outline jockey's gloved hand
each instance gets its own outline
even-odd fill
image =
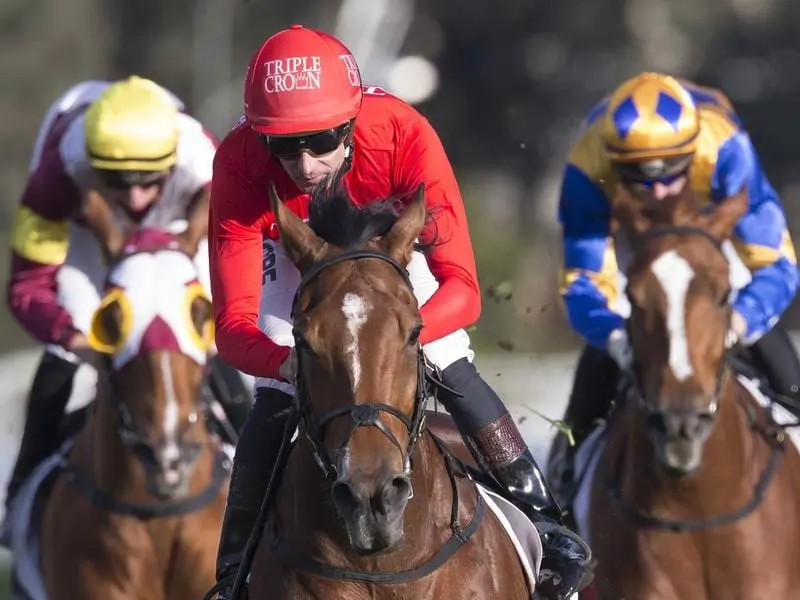
[[[294,382],[296,376],[297,364],[296,352],[295,348],[291,348],[289,353],[279,368],[279,376],[283,379],[290,382]]]
[[[631,366],[633,362],[633,352],[626,329],[619,328],[613,331],[609,336],[606,343],[606,351],[623,371],[628,370]]]
[[[739,312],[734,310],[731,316],[731,323],[730,328],[726,335],[726,348],[730,348],[740,341],[747,331],[747,323],[744,317]]]
[[[70,351],[74,354],[84,363],[94,365],[99,357],[97,351],[95,351],[87,337],[83,333],[76,330],[69,337],[64,346],[66,350]]]

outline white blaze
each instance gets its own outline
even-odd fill
[[[351,339],[345,350],[350,356],[353,381],[353,390],[357,390],[360,382],[361,372],[359,341],[359,335],[361,327],[365,324],[367,319],[368,305],[361,296],[351,293],[347,293],[344,297],[342,307],[342,311],[345,317],[348,331],[351,337]]]
[[[173,376],[171,367],[169,353],[162,352],[160,359],[165,396],[165,404],[163,422],[163,428],[165,437],[164,458],[176,460],[180,457],[180,451],[178,443],[178,433],[180,418],[180,409],[174,387]]]
[[[694,271],[687,261],[674,250],[669,250],[660,255],[651,265],[651,269],[658,280],[665,294],[667,301],[667,321],[666,325],[669,337],[669,364],[676,378],[680,381],[686,380],[694,371],[690,360],[688,343],[686,331],[686,299],[689,286],[695,275]]]

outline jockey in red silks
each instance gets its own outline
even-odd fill
[[[355,59],[343,44],[326,33],[294,26],[270,37],[253,56],[245,77],[244,116],[222,142],[214,160],[209,233],[210,266],[218,349],[227,362],[255,377],[255,406],[239,440],[219,550],[218,581],[226,580],[237,569],[275,463],[294,392],[294,371],[291,305],[301,277],[282,248],[267,192],[271,183],[290,209],[305,219],[311,192],[328,176],[338,171],[354,203],[362,205],[377,199],[396,197],[410,200],[418,185],[424,184],[438,242],[423,254],[415,253],[407,269],[419,302],[423,325],[420,340],[428,361],[438,368],[445,384],[460,394],[440,395],[480,465],[484,465],[544,531],[545,567],[558,575],[540,584],[539,590],[554,598],[566,598],[584,577],[590,552],[581,539],[561,525],[562,514],[520,432],[502,401],[475,369],[466,328],[479,318],[481,303],[475,263],[462,197],[442,144],[428,121],[409,105],[379,88],[363,86]]]

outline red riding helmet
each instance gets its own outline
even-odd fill
[[[362,98],[361,80],[357,64],[352,54],[340,41],[326,33],[295,25],[270,37],[252,57],[245,77],[244,110],[247,121],[256,132],[272,136],[295,135],[316,132],[336,127],[356,117],[360,109]]]

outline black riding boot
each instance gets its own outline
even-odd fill
[[[619,383],[620,371],[616,363],[606,351],[587,345],[581,354],[576,368],[573,386],[563,420],[570,428],[576,445],[570,446],[563,440],[557,440],[562,443],[563,454],[560,458],[562,464],[553,466],[553,456],[550,461],[552,480],[561,498],[572,498],[574,494],[575,479],[574,472],[574,461],[575,455],[581,444],[593,430],[599,421],[607,418],[616,395]]]
[[[219,600],[231,600],[230,596],[244,551],[258,515],[268,483],[278,457],[284,433],[290,414],[293,399],[288,394],[271,388],[260,388],[256,393],[256,401],[244,426],[237,446],[218,550],[216,578],[221,585],[218,596]]]
[[[540,469],[512,418],[499,397],[480,376],[472,363],[463,358],[441,372],[443,383],[463,396],[458,397],[443,391],[439,397],[452,416],[468,447],[480,466],[489,472],[510,495],[512,500],[527,514],[539,530],[544,552],[538,585],[539,594],[551,600],[565,600],[591,580],[589,564],[591,553],[587,545],[573,532],[563,525],[562,512],[548,486]]]
[[[221,404],[227,418],[237,437],[241,435],[242,431],[252,407],[251,394],[239,372],[223,361],[219,355],[214,355],[209,362],[208,385],[215,399]],[[227,439],[229,443],[236,444],[236,439]]]
[[[783,404],[799,417],[798,405],[800,405],[800,361],[794,346],[782,323],[778,322],[774,327],[753,344],[750,348],[754,365],[759,372],[765,376],[770,387],[780,395],[793,402]]]
[[[14,468],[7,487],[6,508],[7,510],[16,494],[38,465],[57,450],[60,440],[59,431],[63,421],[66,407],[72,394],[74,378],[79,366],[48,352],[44,352],[33,380],[29,397],[24,428],[20,448]]]

